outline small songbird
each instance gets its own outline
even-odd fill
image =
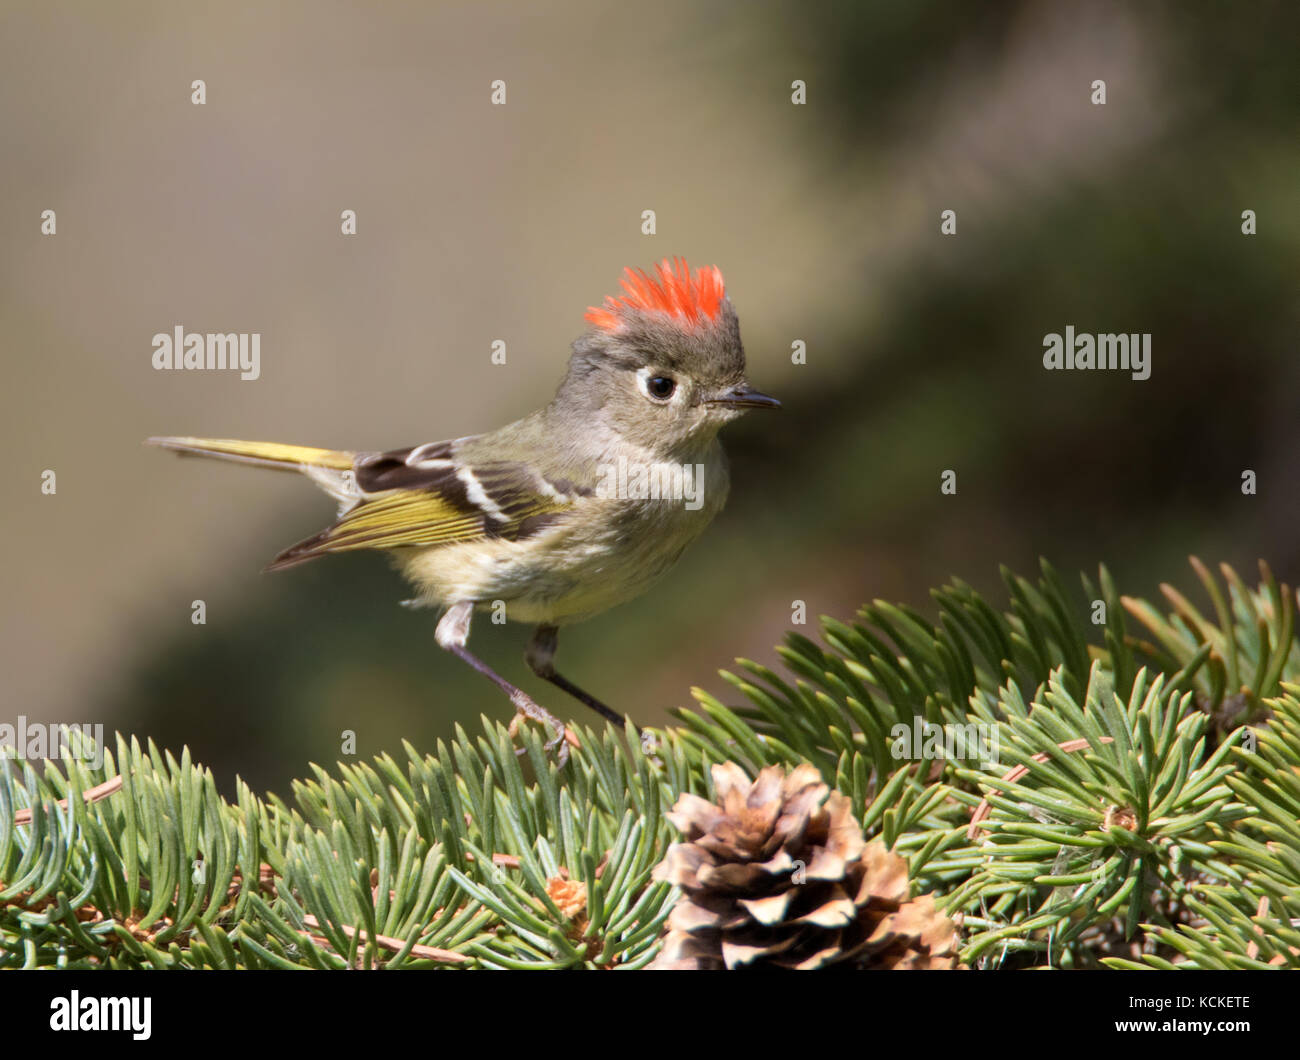
[[[556,732],[547,745],[567,757],[564,726],[523,691],[497,674],[466,648],[473,610],[504,606],[507,619],[537,625],[525,657],[533,672],[616,723],[620,715],[555,671],[558,627],[585,619],[639,594],[670,567],[723,507],[729,487],[726,459],[716,436],[722,426],[749,408],[779,408],[779,402],[749,386],[737,317],[716,266],[692,271],[681,258],[657,264],[653,272],[625,269],[621,294],[586,312],[589,329],[575,341],[565,377],[549,405],[496,431],[379,453],[193,437],[155,437],[147,443],[178,451],[303,473],[341,505],[336,524],[280,553],[266,569],[279,570],[325,554],[362,549],[388,550],[419,594],[411,604],[444,608],[435,641],[501,687],[521,716],[541,722]]]

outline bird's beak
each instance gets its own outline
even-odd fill
[[[739,408],[781,408],[779,400],[754,389],[747,384],[742,384],[715,394],[705,400],[705,404]]]

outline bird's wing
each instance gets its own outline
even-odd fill
[[[496,538],[519,540],[539,532],[570,508],[578,497],[590,491],[564,481],[550,481],[532,466],[518,461],[474,460],[458,454],[459,445],[469,438],[356,457],[353,473],[359,499],[332,527],[283,551],[266,569],[281,569],[328,553],[362,549],[387,549],[408,546],[430,546]]]

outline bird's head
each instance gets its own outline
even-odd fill
[[[711,438],[722,425],[750,408],[778,408],[779,402],[749,386],[737,317],[718,267],[708,265],[693,272],[681,258],[660,262],[651,274],[639,269],[625,269],[621,296],[610,296],[586,313],[589,330],[575,342],[568,372],[556,398],[571,412],[595,417],[628,441],[662,450],[676,450]]]

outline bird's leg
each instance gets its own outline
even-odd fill
[[[489,679],[508,695],[517,712],[516,722],[521,715],[556,730],[556,736],[544,745],[548,751],[560,747],[558,761],[561,766],[567,761],[569,752],[566,742],[567,733],[565,725],[538,704],[522,690],[505,680],[466,648],[472,614],[473,603],[465,600],[450,607],[440,620],[436,630],[435,637],[439,646],[457,656],[478,672]]]
[[[612,722],[622,725],[624,721],[623,717],[599,700],[571,682],[557,672],[553,664],[558,638],[558,628],[550,625],[538,625],[525,653],[527,663],[536,675],[553,684]]]

